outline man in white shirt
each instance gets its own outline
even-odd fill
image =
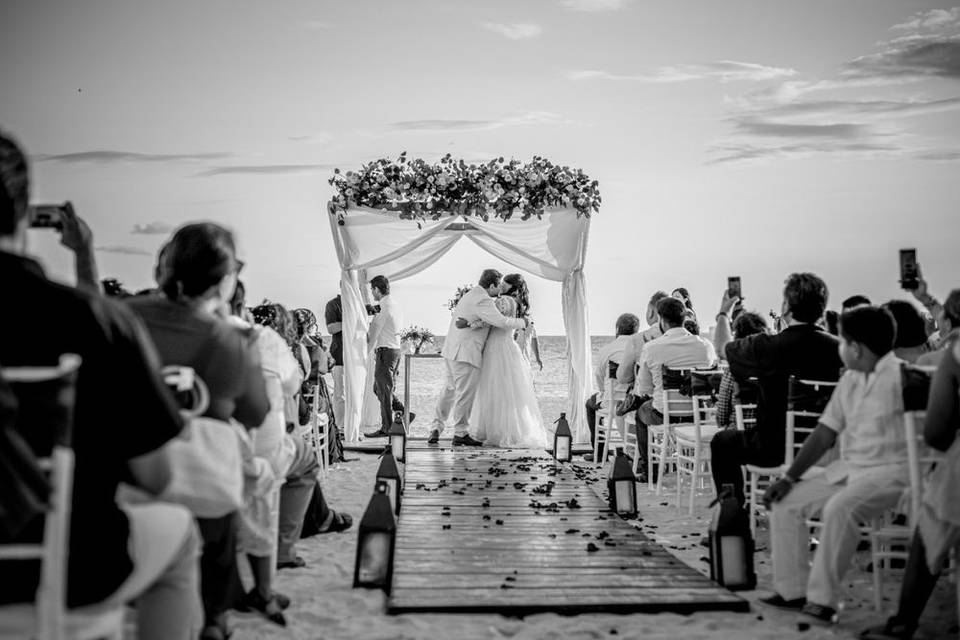
[[[630,384],[634,382],[635,374],[635,365],[644,345],[649,342],[663,335],[659,325],[659,315],[657,311],[657,305],[660,300],[669,296],[663,291],[656,291],[649,300],[645,318],[648,324],[648,328],[641,332],[634,334],[627,343],[622,356],[620,360],[616,376],[619,383]]]
[[[394,411],[404,411],[402,403],[394,396],[395,380],[398,370],[400,355],[400,340],[399,335],[402,325],[402,316],[400,310],[396,307],[390,294],[390,283],[386,276],[378,275],[370,281],[372,296],[379,303],[380,310],[372,319],[368,334],[368,347],[374,350],[375,363],[374,378],[374,392],[380,402],[381,414],[381,425],[380,430],[363,434],[367,437],[386,437],[390,427],[394,420]]]
[[[639,325],[639,319],[635,314],[625,313],[618,317],[615,328],[616,336],[614,340],[600,348],[596,357],[595,378],[595,388],[599,391],[591,396],[586,402],[586,412],[591,444],[593,444],[595,437],[596,413],[601,407],[606,380],[614,376],[610,376],[611,368],[619,364],[628,345],[637,332]],[[630,387],[629,383],[623,383],[616,381],[613,388],[614,396],[613,400],[622,399]],[[594,456],[590,453],[583,458],[587,461],[592,461]],[[602,447],[597,453],[602,461],[604,453]]]
[[[770,511],[774,595],[760,601],[779,608],[800,610],[811,622],[828,624],[836,620],[843,578],[860,540],[860,525],[896,506],[908,482],[900,360],[892,352],[896,331],[895,322],[888,310],[861,305],[842,314],[840,321],[840,356],[847,368],[813,432],[808,436],[789,469],[767,490],[764,501]],[[820,544],[809,564],[809,530],[805,520],[818,511],[821,516]],[[822,470],[800,479],[839,440],[840,457]]]

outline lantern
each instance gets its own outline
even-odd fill
[[[381,462],[376,475],[376,484],[384,483],[388,488],[387,493],[391,503],[393,513],[399,515],[401,503],[402,483],[402,479],[394,456],[391,447],[387,447],[382,455]]]
[[[637,502],[636,483],[636,478],[633,472],[631,462],[624,452],[623,447],[617,447],[615,457],[612,463],[608,477],[608,498],[611,509],[618,515],[626,517],[637,517],[639,510]]]
[[[556,421],[557,427],[555,432],[553,452],[555,460],[563,462],[570,462],[572,458],[572,436],[569,425],[567,421],[565,413],[561,413],[560,418]]]
[[[379,482],[358,527],[358,537],[354,581],[354,587],[377,588],[382,589],[389,594],[391,589],[396,526],[388,494],[389,490],[386,483]]]
[[[711,506],[716,506],[709,532],[709,550],[711,573],[711,579],[731,590],[753,590],[756,586],[756,576],[753,563],[754,545],[750,530],[748,512],[741,507],[735,496],[733,485],[725,484],[717,498]]]
[[[395,460],[402,463],[406,463],[405,455],[406,449],[407,435],[404,427],[402,423],[395,420],[390,427],[388,431],[389,445]]]

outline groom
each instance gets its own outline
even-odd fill
[[[437,403],[433,426],[428,443],[437,443],[452,408],[454,423],[453,446],[481,446],[482,442],[474,439],[468,435],[468,423],[479,380],[483,349],[490,327],[522,329],[526,327],[529,321],[521,318],[514,319],[503,316],[496,307],[493,299],[499,295],[502,275],[497,270],[487,269],[481,275],[478,285],[463,296],[453,311],[451,321],[441,354],[445,365],[445,377],[444,386]],[[459,328],[461,318],[469,322],[482,321],[482,328]]]

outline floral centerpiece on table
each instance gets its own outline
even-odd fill
[[[462,286],[458,287],[454,295],[447,303],[448,309],[452,312],[455,308],[463,296],[467,293],[472,289],[474,285],[467,284]]]
[[[410,342],[414,347],[414,352],[419,354],[425,344],[433,344],[435,336],[430,330],[417,326],[411,326],[401,331],[399,335],[402,342]]]
[[[538,155],[526,164],[514,159],[495,158],[486,163],[469,163],[446,154],[436,165],[420,159],[408,159],[404,151],[396,160],[382,158],[363,165],[358,171],[341,172],[338,168],[328,182],[337,189],[330,208],[330,214],[341,216],[353,205],[400,212],[400,217],[419,221],[429,219],[438,220],[443,214],[477,216],[487,222],[491,217],[507,220],[518,214],[523,220],[542,216],[546,207],[572,207],[580,215],[588,216],[598,211],[601,200],[597,181],[589,178],[582,170],[554,164]]]

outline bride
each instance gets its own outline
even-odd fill
[[[527,347],[532,335],[514,336],[514,330],[491,327],[484,348],[479,380],[470,423],[474,428],[473,437],[491,446],[521,448],[546,448],[547,437],[534,391],[530,363],[518,344],[517,338],[522,339]],[[520,274],[509,274],[501,283],[501,295],[494,301],[498,309],[506,317],[529,317],[529,303],[526,285]],[[536,361],[540,360],[538,350],[534,350]]]

